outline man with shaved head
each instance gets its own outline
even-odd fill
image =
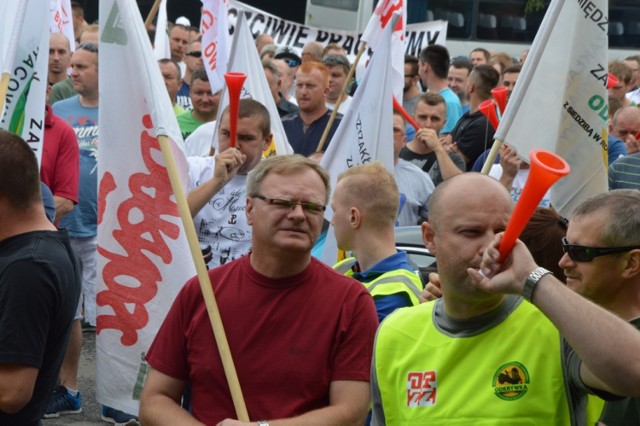
[[[61,33],[54,33],[50,35],[48,74],[48,82],[50,86],[54,84],[68,79],[67,71],[71,60],[71,54],[69,41],[65,35]]]
[[[373,425],[416,424],[427,421],[434,424],[460,424],[472,419],[477,423],[489,422],[495,425],[511,425],[526,419],[534,424],[585,424],[586,393],[592,392],[611,400],[613,395],[640,395],[640,363],[636,357],[640,347],[640,333],[620,318],[588,301],[557,280],[549,271],[537,266],[524,244],[518,240],[507,258],[501,258],[497,248],[513,209],[511,196],[497,180],[475,173],[465,173],[447,180],[437,187],[429,201],[430,220],[422,225],[423,239],[428,249],[436,256],[443,294],[441,299],[410,308],[399,309],[382,323],[377,333],[372,368]]]

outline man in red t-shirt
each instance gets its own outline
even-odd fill
[[[209,271],[212,284],[250,419],[259,424],[364,424],[369,400],[368,382],[373,341],[378,322],[373,300],[361,284],[338,273],[311,257],[311,250],[320,232],[329,193],[329,176],[319,165],[299,155],[271,157],[260,162],[247,177],[246,220],[252,228],[252,253]],[[146,424],[189,424],[228,425],[251,424],[232,420],[236,415],[231,396],[197,279],[191,279],[185,286],[175,301],[147,355],[151,368],[141,399],[140,418]],[[191,385],[191,414],[179,407],[179,403],[187,382]],[[244,160],[241,156],[230,167],[239,167]]]

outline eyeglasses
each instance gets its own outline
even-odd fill
[[[300,205],[304,211],[309,213],[316,214],[321,214],[326,210],[326,206],[307,202],[299,202],[291,200],[282,199],[276,198],[269,198],[262,195],[256,195],[252,198],[257,198],[264,201],[269,205],[278,207],[284,209],[292,210],[295,209],[296,205]]]
[[[188,56],[196,58],[201,58],[202,54],[202,52],[200,51],[193,51],[191,52],[185,53],[186,56]]]
[[[639,249],[640,246],[616,247],[591,247],[572,244],[569,244],[566,237],[562,239],[563,251],[568,254],[571,259],[576,262],[591,262],[596,257],[619,253],[626,252],[635,249]]]
[[[90,43],[83,43],[76,47],[79,49],[88,51],[94,53],[98,53],[98,47],[96,44]]]

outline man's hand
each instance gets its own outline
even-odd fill
[[[509,176],[512,180],[516,176],[523,161],[517,156],[517,151],[516,149],[503,144],[500,149],[500,165],[502,166],[503,174]]]
[[[214,178],[217,178],[226,183],[232,179],[246,160],[246,156],[236,148],[230,148],[215,156]]]
[[[424,145],[428,150],[432,151],[436,151],[443,148],[443,147],[438,137],[438,135],[433,129],[427,128],[422,128],[417,131],[415,135],[415,140]]]
[[[496,294],[516,294],[521,295],[523,290],[524,284],[528,276],[537,266],[531,255],[525,245],[521,241],[517,240],[511,252],[505,260],[500,259],[500,255],[498,249],[503,233],[499,233],[494,238],[490,246],[485,249],[480,267],[480,271],[469,267],[467,271],[476,287],[489,293]]]
[[[435,300],[442,297],[441,282],[437,273],[429,273],[429,281],[421,293],[419,297],[420,303],[424,303],[426,302]]]
[[[631,133],[628,134],[623,140],[626,146],[628,156],[630,154],[640,152],[640,139],[635,136],[640,136],[640,132],[637,132],[639,133],[635,135]]]

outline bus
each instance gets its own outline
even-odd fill
[[[521,52],[530,46],[538,30],[550,1],[546,0],[539,0],[542,5],[541,10],[525,11],[528,0],[406,0],[407,24],[436,20],[448,21],[447,38],[447,45],[452,57],[462,55],[467,56],[474,48],[481,47],[494,52],[505,52],[518,59]],[[363,30],[376,4],[376,0],[306,0],[305,24],[312,26],[348,30]],[[623,59],[628,56],[640,54],[640,0],[609,0],[609,59]]]

